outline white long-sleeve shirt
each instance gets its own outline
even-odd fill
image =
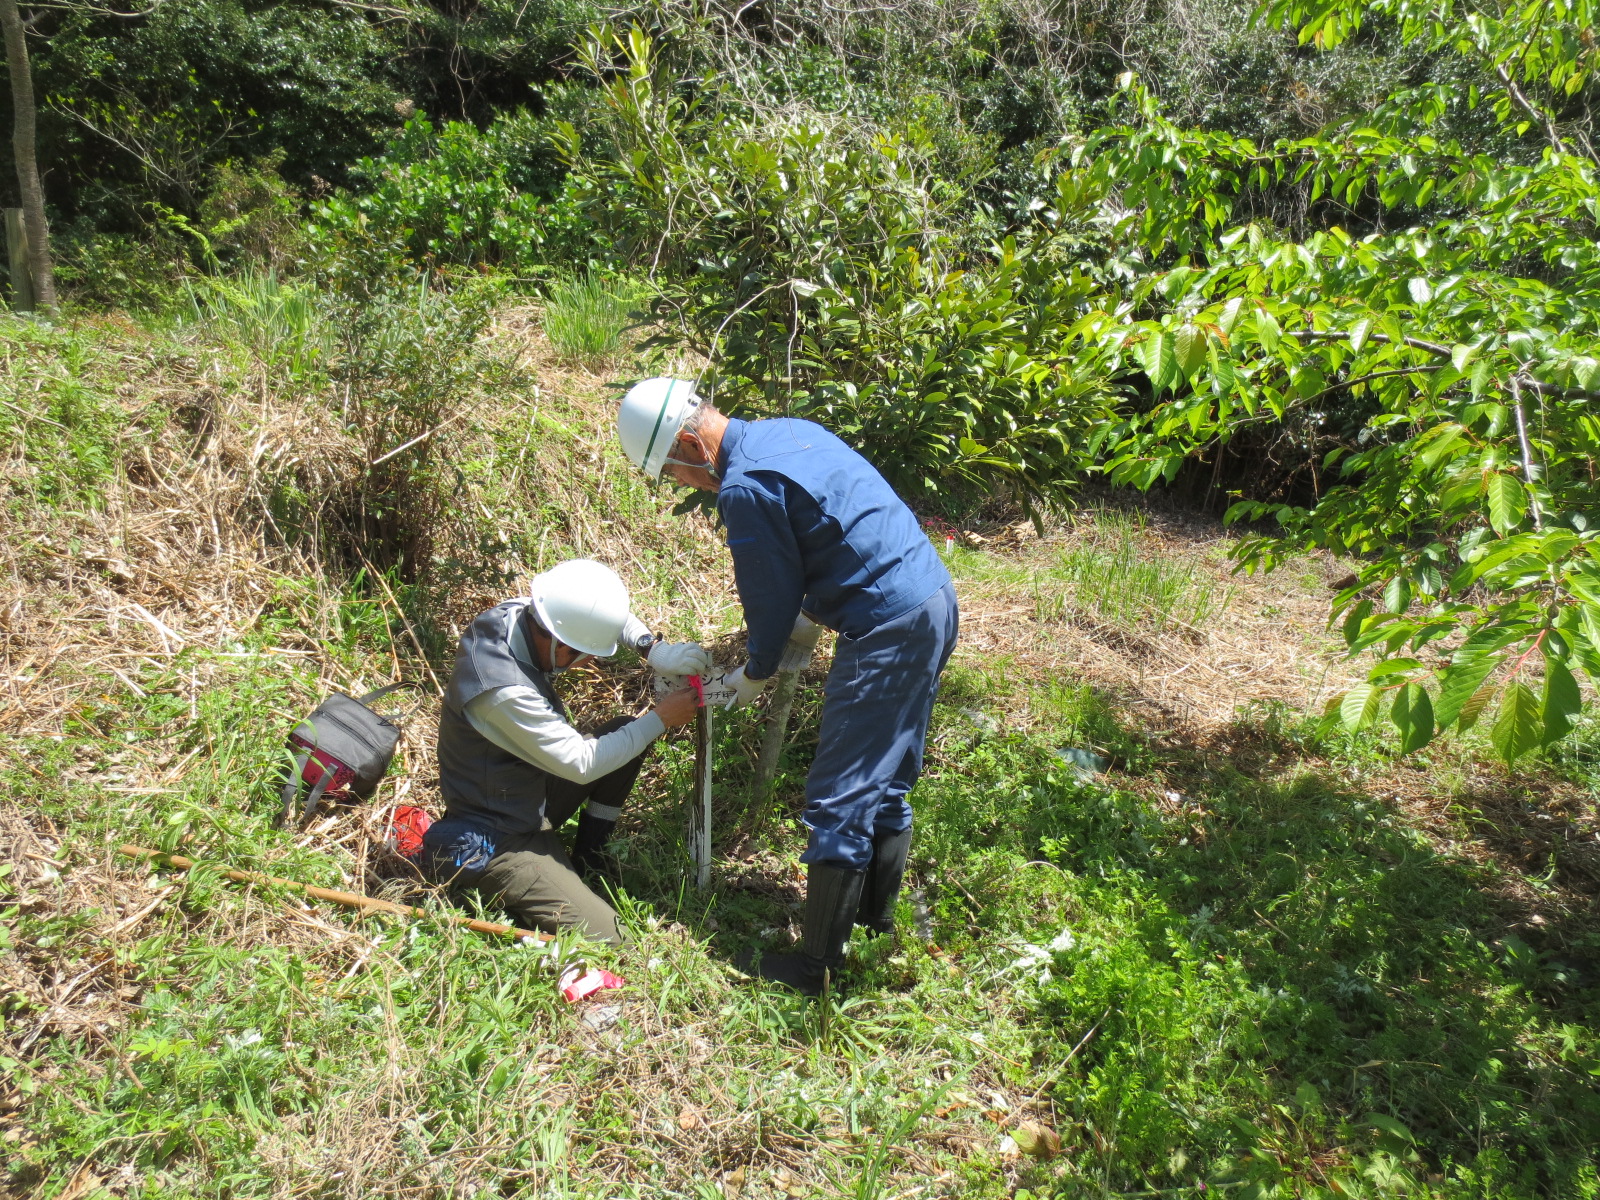
[[[532,685],[507,685],[481,693],[465,706],[465,715],[473,728],[495,745],[560,778],[583,784],[607,774],[639,755],[656,738],[666,731],[655,712],[645,714],[621,729],[597,738],[586,737],[568,723]],[[531,667],[537,666],[520,622],[515,622],[508,643],[512,653],[521,662]],[[622,633],[623,643],[631,645],[650,630],[645,624],[630,613]]]

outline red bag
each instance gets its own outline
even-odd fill
[[[426,810],[412,805],[398,805],[392,810],[384,841],[391,851],[408,861],[415,860],[422,848],[424,836],[434,820]]]

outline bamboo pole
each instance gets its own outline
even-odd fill
[[[122,845],[118,852],[129,857],[151,861],[179,870],[188,870],[198,865],[210,866],[230,879],[240,882],[285,887],[313,898],[332,902],[367,913],[382,912],[415,918],[439,920],[487,934],[550,941],[550,935],[484,920],[436,913],[359,894],[318,887],[256,872],[239,870],[213,864],[199,864],[182,856],[130,845]]]

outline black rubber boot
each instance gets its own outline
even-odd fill
[[[875,934],[888,934],[894,931],[895,906],[902,886],[911,840],[910,827],[901,832],[877,835],[874,840],[874,855],[867,872],[859,909],[854,922],[865,927]]]
[[[762,977],[787,985],[809,996],[820,996],[826,983],[837,991],[837,979],[862,895],[867,872],[825,864],[811,864],[809,868],[802,948],[798,953],[763,955],[755,972]]]
[[[570,857],[574,867],[587,880],[604,883],[614,887],[620,882],[620,873],[615,858],[604,848],[617,822],[597,819],[586,811],[580,814]]]

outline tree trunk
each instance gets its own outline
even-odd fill
[[[24,27],[17,0],[0,0],[0,27],[3,31],[11,85],[14,114],[13,144],[28,247],[28,266],[38,307],[50,316],[56,313],[56,297],[42,190],[36,156],[36,109]]]

